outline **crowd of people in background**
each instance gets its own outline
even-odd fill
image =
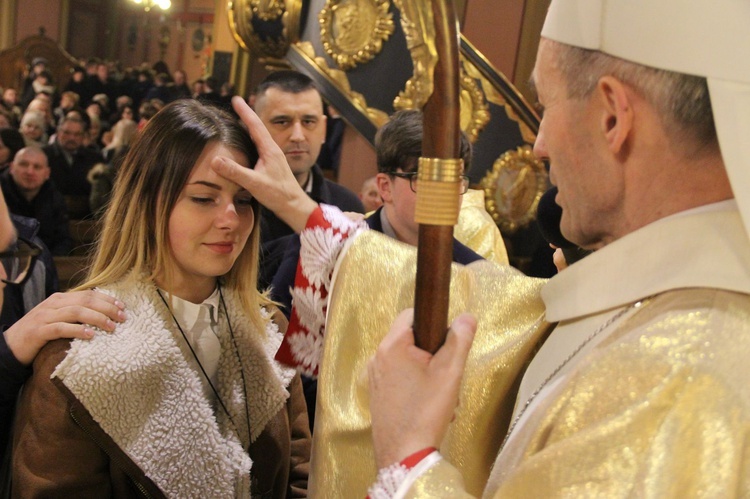
[[[179,99],[195,99],[229,108],[233,89],[211,77],[190,82],[184,70],[171,71],[164,62],[123,70],[115,63],[92,58],[73,68],[68,81],[56,81],[50,69],[50,62],[41,56],[31,61],[20,87],[0,88],[0,185],[17,230],[36,242],[43,251],[48,273],[44,286],[43,299],[59,289],[60,283],[55,268],[55,258],[81,254],[82,241],[75,240],[74,224],[83,219],[83,224],[94,223],[102,216],[112,194],[116,172],[137,135],[162,107]],[[19,304],[16,316],[22,316],[25,308]],[[2,326],[7,327],[14,322],[3,318]]]
[[[66,213],[72,219],[80,219],[101,213],[111,191],[115,170],[135,136],[155,113],[167,104],[178,99],[191,98],[227,107],[233,93],[232,85],[222,84],[213,77],[201,78],[189,84],[187,74],[182,70],[171,71],[165,63],[143,64],[138,68],[122,69],[115,63],[92,58],[73,68],[68,82],[56,82],[49,68],[49,62],[41,56],[32,60],[20,88],[0,88],[0,171],[3,175],[3,189],[18,187],[10,172],[16,155],[25,147],[41,148],[47,156],[45,171],[38,179],[50,180],[41,192],[45,200],[47,191],[57,199],[64,198]],[[31,209],[44,227],[49,221]]]

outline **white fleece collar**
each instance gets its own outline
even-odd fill
[[[262,335],[240,311],[240,305],[230,292],[225,293],[225,301],[238,345],[249,403],[250,429],[248,434],[245,398],[239,362],[227,328],[221,327],[219,333],[222,349],[219,365],[217,389],[230,414],[233,424],[221,408],[217,408],[216,415],[202,392],[200,374],[184,341],[152,284],[139,280],[131,280],[100,290],[119,298],[126,306],[127,319],[112,334],[99,333],[90,341],[73,341],[69,353],[54,373],[86,408],[101,427],[168,497],[228,497],[249,495],[251,461],[246,450],[268,423],[283,407],[288,396],[286,389],[296,372],[282,367],[272,360],[283,336],[271,321]]]

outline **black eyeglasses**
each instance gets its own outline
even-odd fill
[[[409,180],[410,189],[415,193],[417,192],[417,172],[410,172],[406,173],[402,172],[390,172],[389,175],[400,178]],[[461,188],[459,195],[465,194],[468,190],[470,183],[470,177],[463,175],[465,176],[460,176]]]
[[[42,252],[42,248],[36,244],[23,238],[18,238],[15,245],[15,249],[0,252],[0,260],[5,271],[6,277],[0,279],[4,283],[18,286],[23,285],[31,275],[34,264],[37,259]]]

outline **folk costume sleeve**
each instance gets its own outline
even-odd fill
[[[292,292],[292,308],[289,325],[281,346],[275,359],[286,365],[296,367],[303,374],[317,378],[325,328],[326,304],[331,282],[331,278],[338,258],[347,240],[352,236],[366,229],[366,224],[354,222],[333,206],[320,205],[309,217],[306,227],[300,235],[301,247],[300,256]]]

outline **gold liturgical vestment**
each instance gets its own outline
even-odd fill
[[[366,231],[353,239],[339,260],[329,303],[325,345],[319,375],[315,435],[313,449],[310,491],[314,497],[339,498],[364,497],[376,476],[370,426],[366,363],[400,311],[413,305],[416,258],[416,248],[398,242],[374,231]],[[508,427],[517,389],[517,379],[540,340],[549,329],[544,319],[540,290],[545,281],[527,277],[511,267],[479,260],[466,267],[454,264],[452,272],[450,320],[463,311],[473,312],[478,318],[479,326],[467,365],[467,374],[461,390],[461,404],[440,451],[461,471],[471,492],[480,494],[487,480],[491,467]]]
[[[483,190],[469,189],[462,197],[462,202],[458,222],[454,229],[454,236],[458,241],[467,246],[487,260],[500,264],[509,265],[507,251],[502,236],[492,217],[485,209],[485,194]]]
[[[516,411],[532,400],[497,459],[483,496],[488,497],[716,497],[750,497],[750,244],[735,206],[732,201],[711,205],[663,219],[626,236],[582,260],[552,279],[543,290],[548,319],[560,321],[525,373]],[[477,494],[452,457],[447,457],[414,481],[406,497],[460,497]],[[643,301],[639,309],[631,305]]]

